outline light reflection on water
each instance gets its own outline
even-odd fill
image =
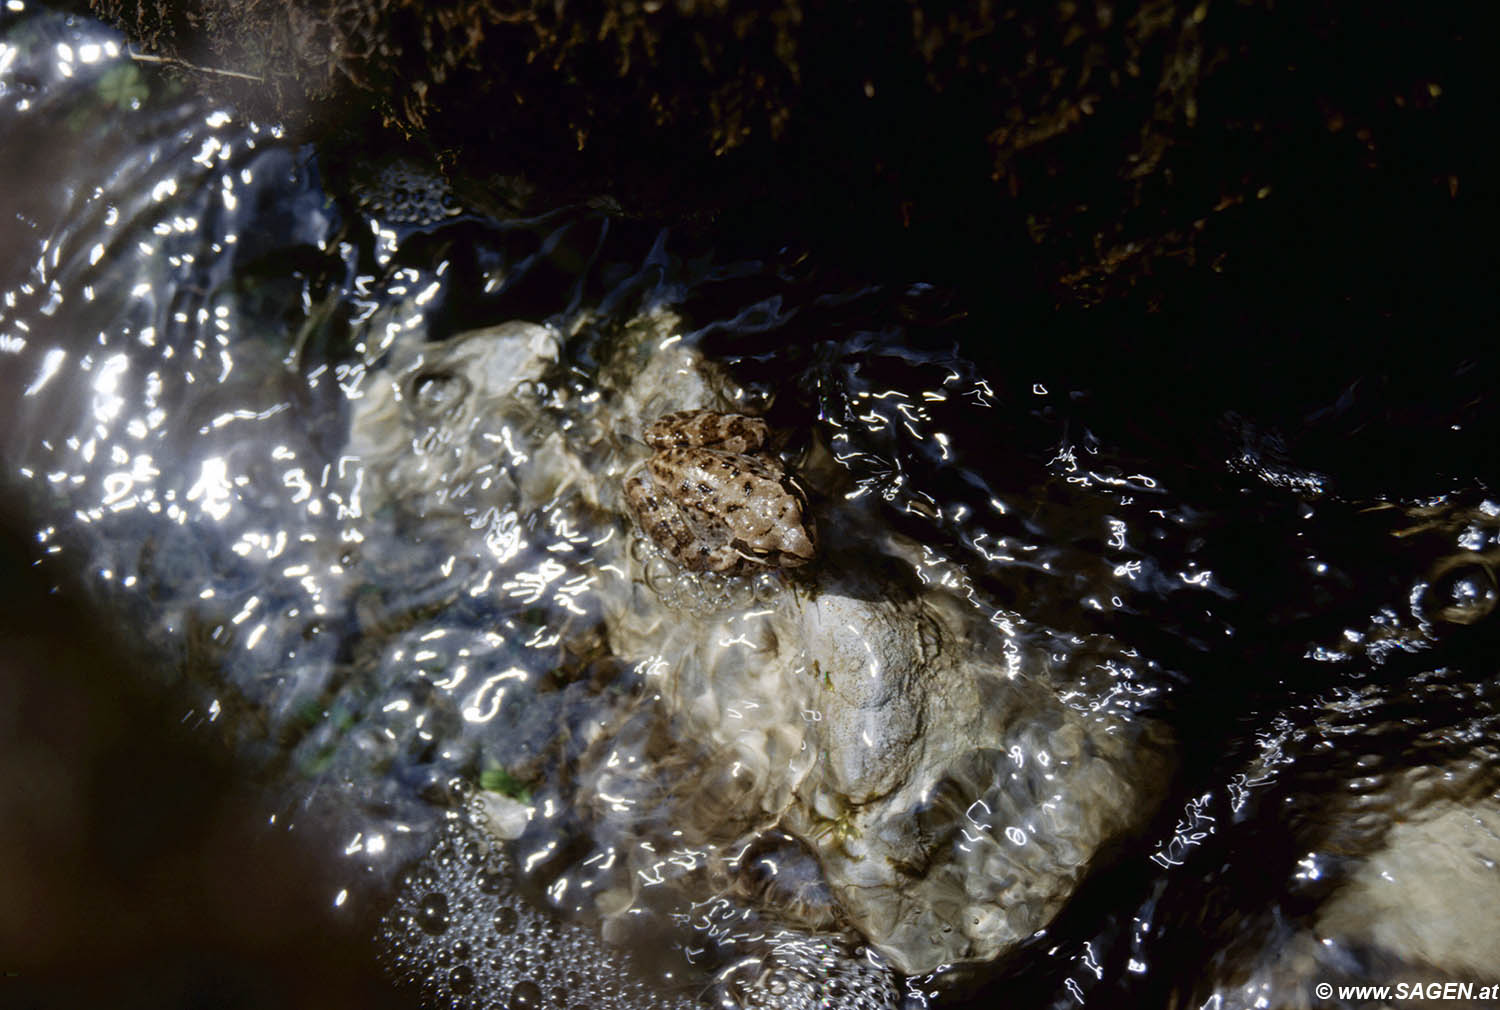
[[[1264,507],[1185,497],[1162,461],[1137,460],[1092,438],[1055,378],[986,376],[954,350],[917,350],[885,308],[926,292],[810,291],[784,262],[715,263],[583,211],[563,211],[536,221],[474,223],[425,264],[402,259],[425,230],[367,219],[325,190],[313,152],[282,143],[277,130],[181,95],[122,57],[120,41],[94,26],[38,17],[13,24],[0,51],[0,162],[9,177],[0,314],[0,383],[13,400],[0,450],[37,520],[39,544],[97,582],[100,600],[178,666],[173,684],[193,717],[221,726],[247,760],[289,786],[282,824],[307,815],[343,824],[351,865],[377,868],[378,886],[352,871],[337,900],[377,892],[426,848],[460,778],[521,801],[535,824],[515,853],[555,909],[578,910],[632,866],[665,885],[734,858],[648,822],[668,807],[651,722],[622,699],[648,696],[678,657],[656,653],[630,666],[606,648],[611,601],[632,591],[633,539],[608,491],[639,446],[616,374],[630,325],[661,324],[654,346],[707,349],[811,461],[827,451],[827,498],[920,544],[906,571],[916,585],[961,601],[992,630],[973,650],[1015,680],[1044,680],[1067,709],[1121,728],[1174,719],[1193,758],[1158,834],[1141,846],[1131,908],[1051,949],[1041,1005],[1110,992],[1183,951],[1210,958],[1159,921],[1207,888],[1243,897],[1243,867],[1183,877],[1216,844],[1225,867],[1256,848],[1252,816],[1272,795],[1316,823],[1323,795],[1352,777],[1328,751],[1341,734],[1391,735],[1369,767],[1442,799],[1469,801],[1494,789],[1493,706],[1483,689],[1425,673],[1412,690],[1449,706],[1401,734],[1404,698],[1364,669],[1441,644],[1447,626],[1480,624],[1494,606],[1495,504],[1456,498],[1386,512],[1321,500],[1319,475],[1264,470],[1245,479]],[[475,371],[426,371],[441,341],[467,327],[518,318],[539,324],[530,384],[493,409],[462,377],[516,369],[513,344],[462,345]],[[1417,544],[1351,604],[1327,590],[1357,567],[1331,535],[1294,546],[1304,524],[1341,529],[1357,520],[1376,532],[1367,542]],[[1306,566],[1298,600],[1272,613],[1284,643],[1242,642],[1260,623],[1252,552],[1270,545],[1273,565]],[[1304,657],[1324,690],[1260,719],[1262,699],[1287,696],[1257,679]],[[1326,851],[1298,853],[1280,886],[1295,900],[1330,876],[1344,829],[1335,823]],[[696,935],[728,935],[731,905],[665,901],[663,914]],[[351,428],[384,398],[413,427],[353,452]],[[548,781],[608,727],[615,747],[590,783]],[[1218,677],[1247,718],[1214,720],[1203,682]],[[607,812],[584,827],[569,802],[583,788]],[[1232,530],[1251,514],[1271,530],[1245,548]],[[536,477],[546,453],[577,462],[568,476]],[[1211,735],[1233,725],[1242,736],[1210,746],[1193,738],[1201,723]],[[1014,764],[1049,761],[1047,749],[1016,747]],[[968,821],[982,835],[991,810],[976,799]],[[750,645],[753,611],[724,649]],[[1402,809],[1387,797],[1371,837]],[[642,403],[645,419],[674,405]]]

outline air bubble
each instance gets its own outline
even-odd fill
[[[449,923],[447,898],[441,893],[433,892],[423,898],[419,905],[415,919],[418,926],[428,933],[435,935],[445,932]]]
[[[448,980],[449,989],[456,995],[466,995],[474,990],[474,973],[468,964],[459,964],[449,973]]]
[[[502,906],[495,915],[494,922],[496,932],[502,935],[508,935],[514,933],[518,924],[518,916],[514,908],[507,906]]]
[[[540,988],[535,983],[528,980],[517,983],[512,991],[508,1010],[535,1010],[540,1007],[543,994]]]
[[[1479,554],[1463,553],[1445,559],[1437,565],[1430,583],[1422,594],[1424,607],[1430,616],[1446,623],[1462,625],[1475,624],[1489,615],[1495,608],[1500,593],[1497,589],[1496,579],[1488,559]]]

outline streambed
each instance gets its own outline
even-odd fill
[[[1003,984],[1036,1006],[1303,999],[1316,978],[1431,973],[1462,978],[1498,962],[1461,941],[1496,898],[1493,673],[1472,659],[1495,603],[1496,505],[1480,480],[1418,500],[1353,498],[1250,437],[1213,472],[1099,438],[1068,374],[995,373],[964,353],[983,339],[931,289],[832,281],[791,252],[722,258],[691,240],[582,207],[504,222],[463,211],[420,171],[375,167],[360,182],[321,179],[317,153],[164,85],[98,26],[31,11],[6,26],[0,130],[17,230],[6,244],[0,370],[13,401],[0,449],[44,555],[92,586],[97,606],[171,663],[164,688],[280,788],[283,819],[332,825],[347,841],[330,855],[330,898],[386,925],[372,947],[427,1004],[719,1001],[766,1006],[929,1003]],[[809,570],[699,578],[655,554],[630,519],[620,491],[652,419],[698,406],[763,415],[807,486],[821,544]],[[1463,885],[1441,904],[1394,898],[1377,881],[1412,874],[1438,853]]]

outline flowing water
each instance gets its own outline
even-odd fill
[[[466,211],[434,180],[399,164],[369,164],[358,179],[322,179],[317,152],[171,86],[103,27],[9,2],[0,43],[1,384],[9,399],[0,444],[8,496],[23,505],[49,569],[85,584],[99,613],[160,661],[158,689],[271,788],[267,819],[332,832],[327,899],[370,927],[375,957],[424,1005],[921,1005],[1006,996],[1011,1006],[1322,1006],[1314,982],[1500,979],[1491,913],[1500,897],[1493,627],[1500,502],[1483,482],[1434,471],[1403,498],[1345,491],[1327,473],[1291,463],[1276,433],[1233,413],[1202,444],[1234,450],[1174,457],[1107,414],[1120,400],[1058,368],[997,367],[992,334],[927,284],[865,285],[789,249],[734,253],[582,207],[502,221]],[[801,469],[825,556],[819,573],[767,571],[746,579],[683,576],[633,529],[618,490],[654,417],[711,402],[764,415],[778,455]],[[844,759],[821,734],[839,718],[829,654],[795,638],[835,614],[868,649],[931,632],[910,663],[993,693],[966,709],[938,686],[916,703],[915,731],[883,720],[911,696],[858,708],[873,753],[898,756],[966,732],[969,709],[1004,713],[994,737],[940,758],[908,809],[935,865],[960,867],[957,886],[901,869],[917,904],[964,894],[999,945],[985,951],[880,926],[890,894],[861,908],[838,878],[873,872],[861,846],[884,830],[845,779],[810,798],[778,779],[783,763],[808,783]],[[1014,872],[997,899],[973,881]]]

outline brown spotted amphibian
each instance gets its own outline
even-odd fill
[[[655,453],[624,484],[626,502],[641,528],[657,547],[685,569],[740,574],[761,568],[794,567],[807,563],[815,553],[814,527],[802,491],[778,461],[764,451],[769,433],[765,421],[741,415],[694,409],[665,415],[646,429],[645,440]]]

